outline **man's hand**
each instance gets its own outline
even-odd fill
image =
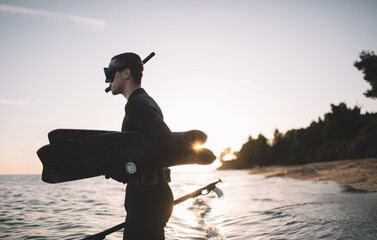
[[[124,166],[121,165],[123,164],[112,164],[107,170],[105,174],[105,178],[107,179],[111,178],[119,182],[124,183],[124,184],[128,182],[128,177]]]

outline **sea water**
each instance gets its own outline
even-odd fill
[[[186,201],[176,206],[165,230],[167,239],[290,239],[377,239],[377,193],[372,191],[360,191],[332,182],[316,182],[279,178],[265,178],[259,175],[249,175],[247,170],[202,172],[177,172],[173,170],[171,187],[176,198],[184,195],[221,178],[224,182],[217,185],[226,195],[218,200],[214,193]],[[123,207],[125,185],[100,177],[65,183],[55,184],[43,183],[40,176],[26,175],[28,176],[16,175],[12,176],[0,176],[0,239],[80,239],[104,230],[124,221],[125,211]],[[122,239],[122,230],[109,235],[106,239]]]

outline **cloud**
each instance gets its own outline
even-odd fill
[[[17,105],[22,106],[31,105],[31,102],[21,101],[16,100],[0,99],[0,104],[9,105]]]
[[[39,16],[52,18],[69,20],[73,22],[83,24],[97,29],[105,27],[106,23],[105,21],[89,18],[73,15],[55,12],[51,11],[47,11],[29,8],[8,5],[4,4],[0,4],[0,11],[16,13],[28,15]]]

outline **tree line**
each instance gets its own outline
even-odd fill
[[[361,114],[361,108],[357,107],[349,108],[344,102],[337,105],[331,104],[331,112],[325,114],[322,120],[320,117],[317,121],[313,121],[308,127],[299,129],[293,129],[281,134],[277,128],[274,133],[274,138],[269,140],[261,134],[256,138],[249,137],[247,141],[238,152],[234,153],[234,160],[226,161],[222,158],[230,149],[226,149],[220,157],[222,165],[219,169],[236,169],[249,168],[258,166],[281,165],[295,165],[316,162],[328,161],[344,159],[355,159],[377,157],[377,113],[369,113]],[[367,90],[364,95],[373,99],[377,98],[377,57],[374,52],[366,51],[360,52],[360,61],[356,61],[354,65],[357,69],[363,72],[365,80],[371,85],[371,89]]]
[[[308,127],[299,129],[292,129],[283,134],[277,128],[274,133],[274,137],[270,142],[266,137],[261,134],[255,139],[250,136],[248,140],[239,151],[235,153],[235,159],[229,161],[219,158],[223,165],[218,169],[239,169],[259,166],[278,165],[295,165],[313,162],[318,162],[345,159],[355,159],[362,158],[377,157],[377,113],[370,113],[360,114],[360,107],[348,108],[344,102],[337,105],[331,104],[331,112],[325,114],[323,119],[319,118],[318,121],[313,121]]]

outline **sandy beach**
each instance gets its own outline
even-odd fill
[[[250,174],[261,174],[267,177],[285,177],[303,180],[320,181],[326,180],[335,181],[342,184],[352,185],[355,188],[372,190],[373,189],[377,189],[377,158],[370,158],[372,159],[349,160],[345,160],[326,162],[312,163],[304,165],[294,166],[275,166],[250,169]]]

